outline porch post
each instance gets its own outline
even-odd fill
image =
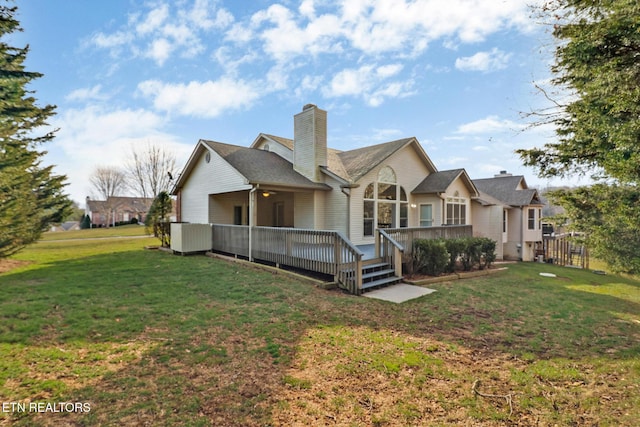
[[[255,203],[255,193],[258,188],[257,184],[256,186],[251,189],[249,193],[249,219],[248,242],[248,258],[250,262],[253,261],[252,250],[252,231],[255,221],[254,217]]]

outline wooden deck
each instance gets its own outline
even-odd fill
[[[250,231],[248,226],[238,226],[214,224],[212,228],[212,250],[223,252],[272,263],[278,266],[286,266],[333,276],[338,283],[351,293],[360,294],[361,285],[361,274],[363,253],[340,232],[332,231],[274,227],[253,227]]]
[[[215,224],[206,227],[210,232],[210,250],[254,260],[271,263],[277,266],[285,266],[332,276],[339,286],[353,294],[359,295],[366,287],[372,287],[399,280],[402,276],[402,260],[405,250],[409,252],[414,238],[438,238],[457,237],[461,235],[471,235],[471,226],[454,226],[419,228],[407,228],[378,230],[373,258],[382,266],[376,270],[364,264],[364,253],[341,233],[336,231],[273,227],[255,227]],[[202,234],[203,224],[179,224],[186,230],[191,226],[197,227]],[[190,233],[180,233],[186,235]]]

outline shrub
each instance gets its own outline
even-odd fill
[[[482,254],[482,243],[478,238],[470,237],[465,238],[460,239],[463,245],[463,249],[460,257],[462,265],[464,271],[468,271],[472,270],[476,266],[480,267],[480,263]]]
[[[449,255],[449,261],[446,267],[446,271],[450,272],[454,272],[456,269],[457,260],[461,257],[464,251],[465,247],[465,243],[462,238],[456,238],[454,239],[450,239],[444,240],[446,249]]]
[[[91,219],[89,215],[83,215],[80,225],[80,228],[83,229],[87,229],[91,228]]]
[[[479,238],[481,243],[481,247],[482,257],[480,265],[480,269],[489,268],[496,259],[497,255],[496,254],[496,241],[486,237],[484,238]]]
[[[444,272],[449,262],[449,256],[444,241],[440,240],[420,239],[416,239],[413,244],[413,257],[415,269],[417,272],[433,276],[437,276]]]

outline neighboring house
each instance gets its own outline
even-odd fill
[[[80,229],[80,225],[79,221],[67,221],[58,225],[51,226],[50,232],[51,231],[67,231],[78,230]]]
[[[542,254],[542,209],[544,205],[535,189],[529,189],[523,176],[514,176],[504,171],[492,178],[472,180],[480,194],[475,201],[479,208],[474,207],[472,218],[474,229],[474,234],[489,237],[498,242],[497,249],[497,255],[499,259],[510,259],[528,261],[534,260],[537,255]]]
[[[87,197],[85,207],[85,214],[91,218],[91,223],[95,226],[102,227],[111,226],[118,222],[127,222],[135,218],[141,223],[145,221],[149,209],[153,201],[153,198],[125,197],[110,197],[106,200],[93,200]]]
[[[261,133],[249,148],[205,140],[198,142],[175,186],[173,194],[177,196],[178,220],[185,222],[287,227],[340,231],[356,245],[373,244],[375,228],[414,227],[447,224],[470,224],[471,200],[478,196],[478,191],[464,169],[438,172],[416,138],[412,137],[347,151],[327,148],[327,112],[309,103],[294,118],[294,140]]]

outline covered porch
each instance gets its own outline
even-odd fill
[[[322,220],[319,207],[324,201],[324,190],[277,186],[255,185],[252,189],[208,195],[208,222],[212,224],[243,225],[247,226],[270,227],[310,228],[314,229],[321,228]]]

